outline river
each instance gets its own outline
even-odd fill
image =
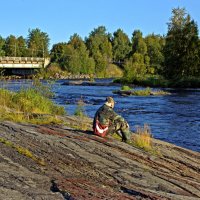
[[[200,89],[165,89],[171,93],[171,95],[159,96],[149,96],[145,97],[141,96],[132,96],[124,97],[112,93],[112,91],[120,89],[120,86],[83,86],[61,85],[67,80],[58,80],[53,85],[53,91],[56,96],[52,99],[58,104],[64,106],[68,114],[73,114],[77,106],[77,103],[81,98],[85,104],[84,108],[87,115],[92,118],[99,107],[104,103],[107,96],[112,96],[116,102],[114,110],[124,117],[129,122],[131,131],[135,131],[135,126],[142,126],[147,123],[150,126],[153,137],[158,139],[178,145],[195,151],[200,152]],[[1,82],[1,86],[11,90],[17,90],[22,87],[30,86],[32,81],[22,80],[16,80],[14,81]],[[112,81],[109,79],[105,79],[101,80],[95,80],[101,82],[107,82]]]

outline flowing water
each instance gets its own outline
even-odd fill
[[[84,108],[87,115],[92,118],[99,107],[104,103],[107,96],[113,96],[116,102],[114,110],[125,118],[129,122],[131,130],[134,131],[137,125],[142,126],[146,124],[150,125],[153,137],[165,141],[196,151],[200,152],[200,89],[183,89],[181,90],[165,89],[171,93],[171,95],[159,96],[132,96],[124,97],[112,93],[112,91],[120,89],[121,86],[82,86],[62,85],[65,80],[59,80],[53,84],[53,90],[55,94],[54,101],[58,104],[64,106],[68,114],[73,114],[77,106],[77,103],[81,98],[85,104]],[[12,81],[6,82],[5,87],[12,90],[18,90],[19,88],[29,86],[32,81],[22,80]],[[97,80],[97,82],[109,82],[109,79],[105,80]]]

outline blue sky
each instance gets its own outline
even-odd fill
[[[163,35],[167,34],[167,21],[168,23],[171,16],[172,8],[184,7],[186,10],[197,23],[200,29],[200,16],[199,12],[200,6],[200,0],[1,0],[0,23],[0,35],[4,38],[12,34],[18,37],[22,35],[25,39],[28,35],[28,30],[38,28],[49,35],[50,41],[50,49],[53,44],[60,42],[67,42],[74,33],[78,33],[83,39],[89,35],[89,33],[99,26],[104,25],[109,33],[113,33],[120,27],[130,38],[134,30],[138,29],[141,30],[144,36],[151,33]]]

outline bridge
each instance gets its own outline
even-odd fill
[[[9,74],[23,75],[32,74],[35,70],[36,69],[46,68],[46,67],[50,62],[50,58],[32,57],[9,57],[5,56],[7,57],[0,57],[0,69],[3,69]]]

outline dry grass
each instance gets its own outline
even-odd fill
[[[132,139],[134,146],[136,146],[147,151],[151,151],[153,150],[152,141],[152,136],[150,126],[146,124],[144,124],[144,127],[137,126],[136,128],[136,132],[137,133],[133,134]]]

